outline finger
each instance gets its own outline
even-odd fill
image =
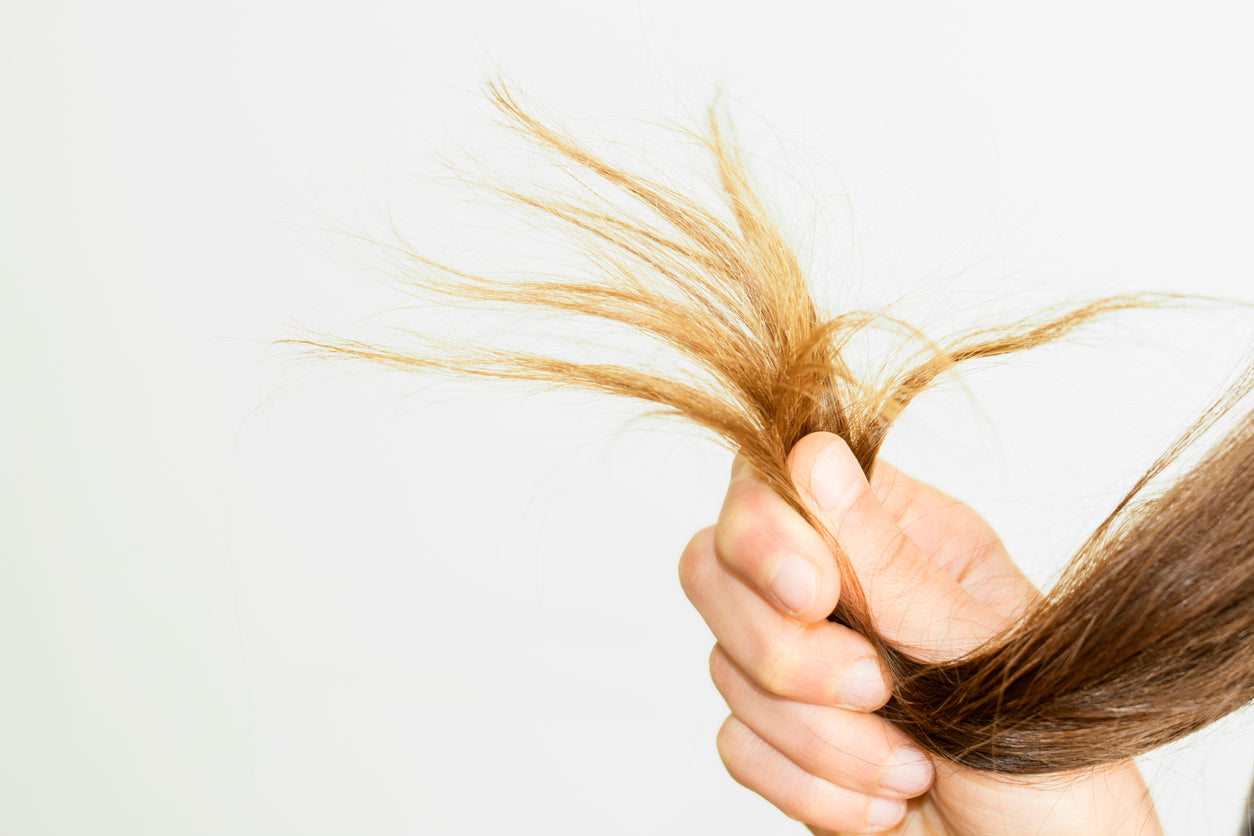
[[[890,723],[872,714],[803,703],[782,698],[762,689],[738,668],[722,648],[716,645],[710,656],[711,678],[734,716],[774,748],[806,772],[842,787],[862,793],[905,798],[921,795],[930,787],[934,775],[931,761]]]
[[[902,800],[871,796],[846,789],[807,773],[759,737],[747,726],[734,717],[728,717],[717,735],[718,750],[728,771],[735,780],[763,797],[793,819],[817,827],[839,831],[879,832],[895,826],[905,815],[906,805]]]
[[[738,455],[716,528],[716,549],[719,556],[732,571],[757,590],[779,610],[805,622],[822,621],[834,610],[839,597],[840,581],[838,568],[821,536],[791,507],[755,475],[744,459]]]
[[[815,433],[801,439],[790,454],[790,470],[804,500],[847,557],[865,596],[878,632],[893,643],[908,649],[925,661],[937,661],[956,657],[976,648],[1003,627],[1004,617],[972,596],[904,534],[892,515],[880,504],[846,443],[832,433]]]
[[[691,540],[680,561],[680,580],[684,590],[719,642],[737,663],[765,689],[778,695],[822,705],[840,705],[856,710],[871,711],[885,704],[890,692],[886,678],[867,639],[847,627],[824,620],[814,624],[803,624],[780,613],[730,570],[716,556],[714,528],[706,528]]]

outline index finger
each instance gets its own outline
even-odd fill
[[[798,621],[812,623],[824,620],[836,607],[840,593],[839,569],[824,540],[801,516],[758,477],[745,459],[738,455],[733,464],[731,479],[715,530],[715,547],[720,560],[735,574],[757,591],[778,610]]]

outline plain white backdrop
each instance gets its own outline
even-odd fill
[[[668,154],[681,180],[698,164],[652,123],[699,116],[720,90],[759,176],[812,252],[816,285],[919,300],[939,337],[979,301],[1034,304],[1121,291],[1184,291],[1254,300],[1254,13],[1246,3],[1143,3],[557,2],[56,2],[10,4],[0,16],[0,832],[10,834],[192,834],[799,833],[801,829],[725,776],[712,741],[725,712],[704,671],[711,638],[678,589],[674,565],[687,538],[716,515],[730,456],[691,429],[636,420],[632,409],[591,397],[534,395],[487,384],[447,384],[339,365],[314,368],[271,346],[294,323],[347,332],[398,300],[340,258],[322,229],[400,212],[434,251],[474,252],[493,227],[474,199],[427,198],[437,153],[493,155],[511,145],[491,124],[479,86],[498,71],[604,149]],[[1068,345],[983,369],[914,407],[888,448],[894,462],[975,503],[1042,583],[1243,357],[1251,316],[1215,306],[1099,324]],[[1144,763],[1170,834],[1233,831],[1254,762],[1254,720],[1239,716]]]

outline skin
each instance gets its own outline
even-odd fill
[[[1121,763],[1099,771],[1017,779],[962,768],[919,751],[896,727],[872,713],[889,698],[889,684],[867,640],[850,629],[825,620],[841,596],[838,567],[823,538],[757,478],[744,461],[737,458],[718,523],[697,533],[680,558],[681,585],[717,639],[710,658],[711,677],[731,711],[716,740],[729,774],[817,834],[891,833],[903,836],[1092,836],[1162,836],[1144,780],[1132,763]],[[815,432],[798,443],[789,457],[790,473],[803,498],[849,558],[881,634],[924,660],[951,659],[981,644],[1040,595],[1011,561],[992,529],[972,509],[881,461],[868,484],[847,445],[836,435]]]

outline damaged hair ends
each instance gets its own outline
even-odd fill
[[[696,140],[713,161],[721,204],[713,205],[606,161],[553,123],[538,118],[501,82],[490,82],[486,92],[506,125],[576,174],[577,193],[495,184],[499,198],[567,234],[573,249],[597,268],[593,278],[566,279],[537,274],[505,279],[464,271],[424,256],[401,237],[386,246],[402,285],[417,296],[456,306],[491,305],[625,327],[665,350],[675,362],[663,370],[606,360],[584,361],[410,334],[404,346],[307,334],[287,341],[319,356],[357,359],[407,370],[588,390],[646,402],[657,413],[695,423],[747,458],[763,480],[826,537],[842,571],[842,601],[832,617],[868,636],[894,676],[893,698],[880,712],[931,752],[977,770],[1019,775],[1071,771],[1127,759],[1188,735],[1254,699],[1254,413],[1228,422],[1254,387],[1253,366],[1147,471],[1074,556],[1059,582],[1005,632],[961,658],[932,662],[879,636],[847,558],[805,505],[788,475],[787,455],[797,440],[820,429],[841,435],[869,475],[887,433],[913,399],[958,365],[1050,344],[1104,314],[1171,303],[1178,297],[1156,295],[1117,296],[1049,310],[1009,324],[966,331],[935,343],[915,336],[872,374],[855,370],[848,348],[870,331],[911,332],[888,311],[821,311],[799,262],[714,109]],[[1221,423],[1231,425],[1193,466],[1181,468],[1186,453],[1214,436]]]

